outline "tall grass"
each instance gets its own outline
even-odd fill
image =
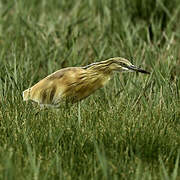
[[[165,0],[150,1],[146,0],[136,0],[132,1],[120,0],[56,1],[37,0],[25,1],[21,0],[15,1],[8,1],[2,0],[0,4],[0,179],[4,180],[9,179],[36,179],[134,179],[180,179],[179,160],[180,136],[180,44],[180,25],[179,20],[180,4],[178,0],[169,1]],[[39,111],[36,104],[22,101],[22,91],[34,84],[44,77],[58,69],[69,66],[82,66],[92,62],[106,59],[115,56],[121,56],[131,60],[135,64],[152,72],[150,76],[129,73],[121,74],[116,74],[109,84],[78,104],[74,105],[68,109],[64,108],[57,110],[49,109],[45,111]]]

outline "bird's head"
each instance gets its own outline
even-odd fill
[[[110,68],[110,69],[114,71],[118,71],[123,72],[121,71],[134,72],[138,72],[147,74],[151,74],[150,73],[142,69],[135,66],[130,62],[128,60],[121,57],[117,57],[109,59],[111,61]]]

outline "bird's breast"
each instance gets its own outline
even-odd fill
[[[96,75],[98,76],[87,76],[83,78],[82,77],[78,80],[66,87],[69,87],[64,91],[63,96],[66,97],[74,97],[72,98],[76,101],[83,99],[95,92],[97,89],[101,88],[110,80],[110,76],[100,76]]]

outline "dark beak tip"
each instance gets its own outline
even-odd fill
[[[145,70],[140,70],[139,72],[146,74],[150,74],[151,73]]]
[[[134,70],[134,71],[146,74],[150,74],[151,73],[147,71],[134,66],[130,66],[129,69]]]

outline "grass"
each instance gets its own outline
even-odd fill
[[[0,140],[0,179],[5,180],[44,179],[139,179],[170,179],[175,180],[180,178],[179,160],[180,146],[180,45],[180,28],[179,17],[180,4],[178,0],[157,0],[153,4],[146,0],[132,1],[120,0],[60,1],[31,0],[26,2],[22,0],[14,1],[8,1],[2,0],[0,4]],[[80,107],[76,104],[69,109],[59,109],[58,111],[51,109],[37,113],[37,106],[31,102],[22,102],[22,91],[33,85],[44,77],[58,69],[69,66],[79,66],[116,56],[121,56],[131,60],[135,64],[151,72],[150,76],[139,74],[116,74],[112,80],[107,86],[81,102]]]

